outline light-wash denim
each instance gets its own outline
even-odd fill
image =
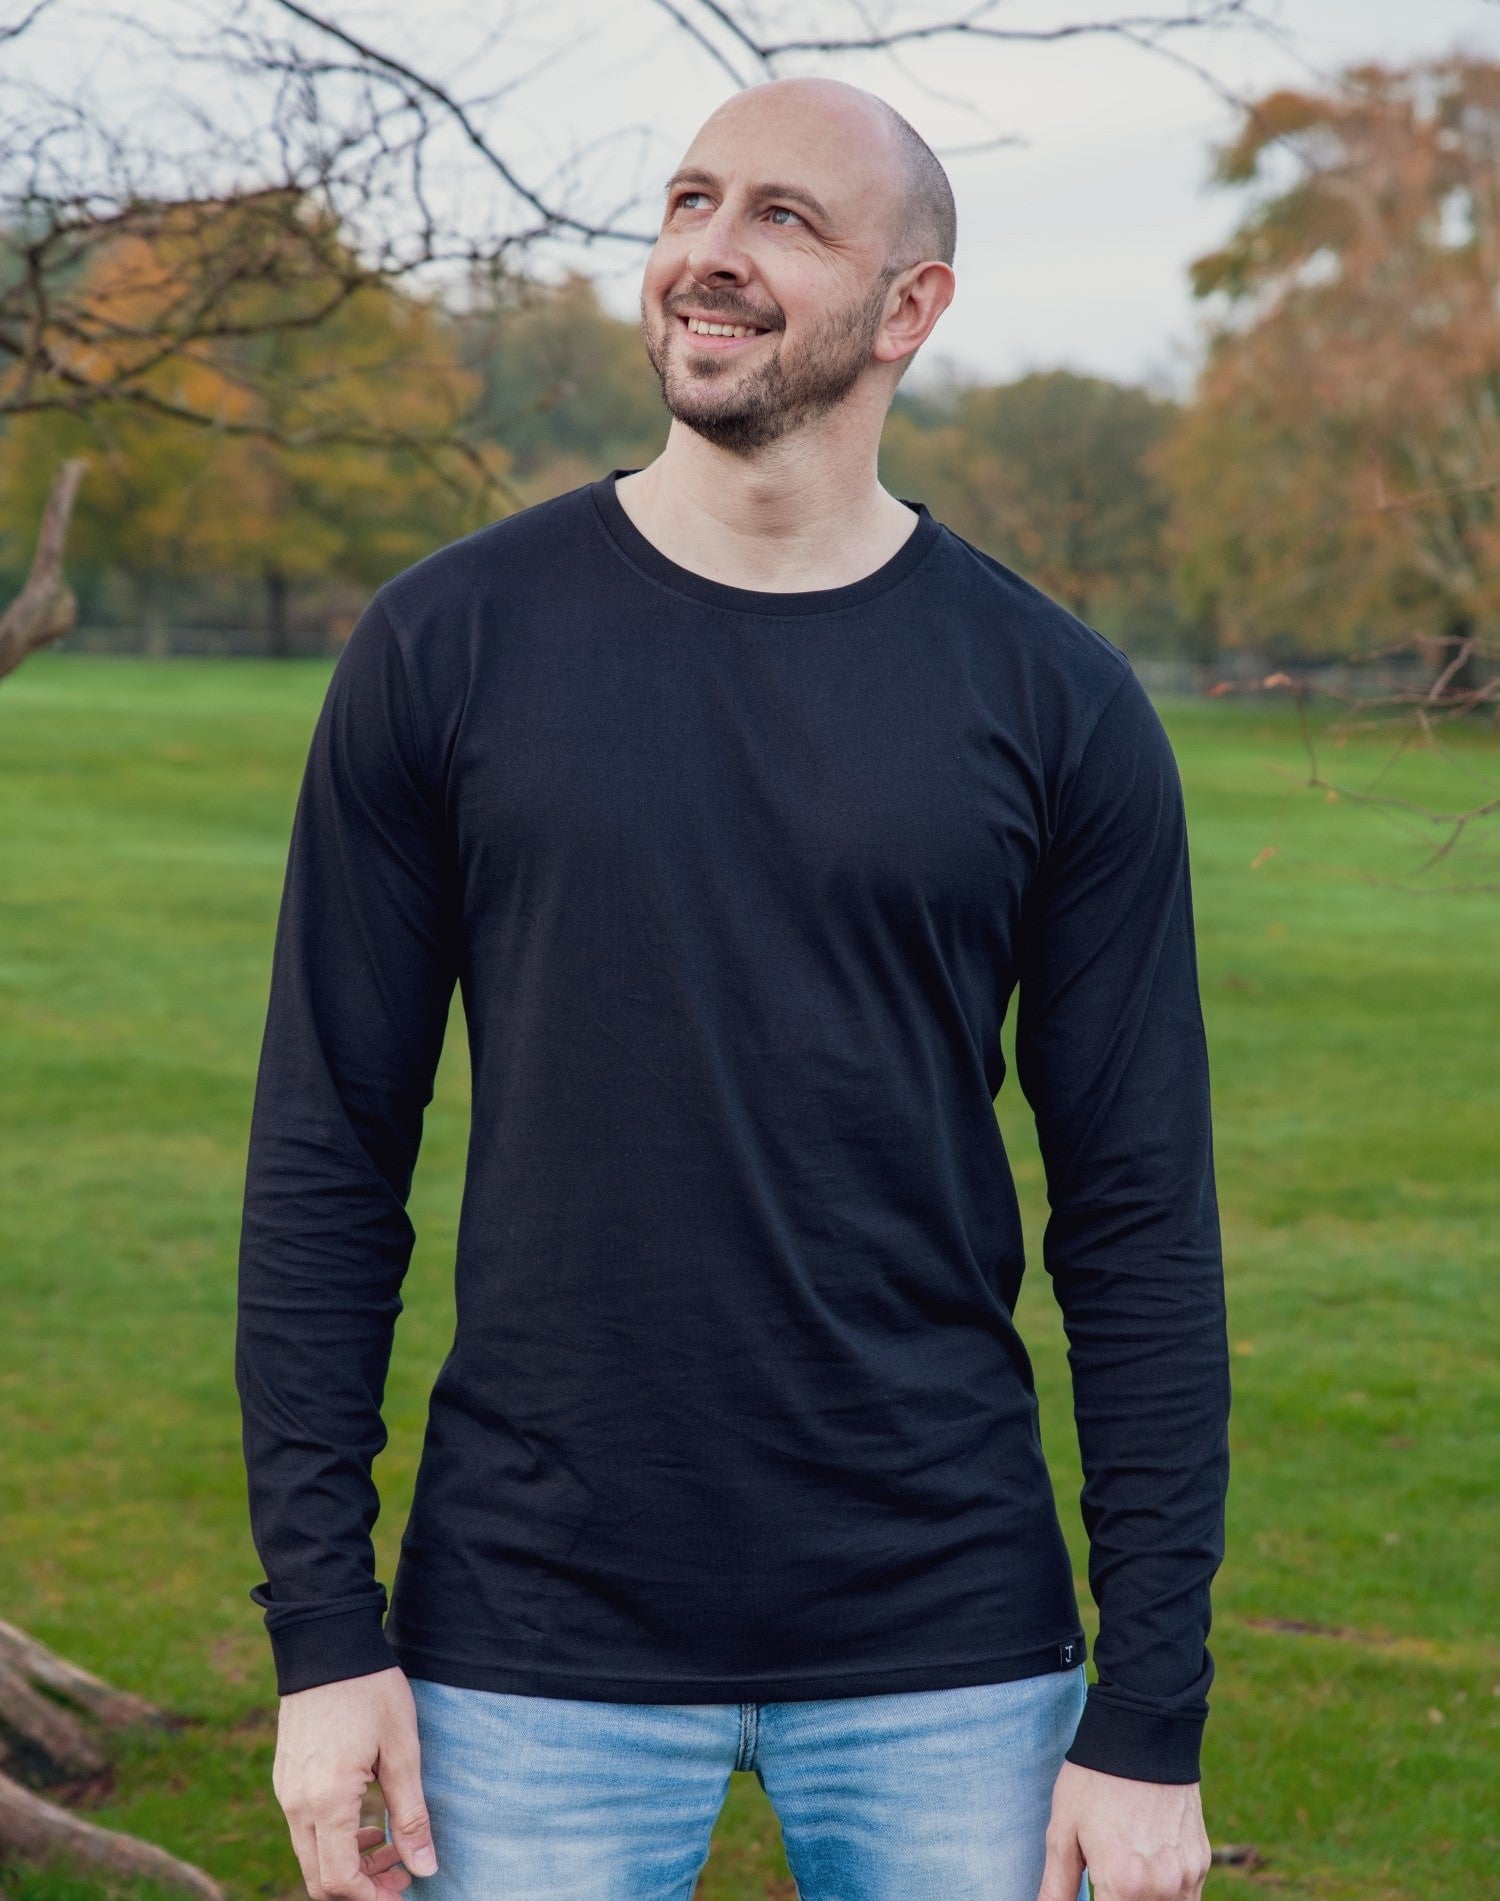
[[[1078,1668],[981,1686],[803,1701],[665,1705],[563,1699],[461,1688],[413,1678],[423,1782],[440,1867],[434,1876],[413,1879],[407,1901],[690,1901],[733,1770],[752,1770],[771,1799],[800,1901],[1036,1901],[1043,1871],[1052,1786],[1083,1709],[1086,1673]],[[1078,1901],[1090,1901],[1086,1875]]]

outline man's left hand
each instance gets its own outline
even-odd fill
[[[1076,1901],[1086,1865],[1094,1901],[1198,1901],[1210,1866],[1210,1847],[1202,1816],[1200,1784],[1160,1784],[1110,1775],[1065,1760],[1055,1783],[1047,1838],[1047,1858],[1038,1901]]]

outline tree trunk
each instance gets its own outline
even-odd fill
[[[77,600],[63,578],[62,563],[66,536],[77,488],[88,462],[76,456],[63,463],[54,476],[44,508],[31,570],[19,593],[0,616],[0,678],[15,669],[32,651],[61,637],[74,626]]]
[[[155,658],[167,657],[171,650],[171,630],[163,594],[162,576],[154,572],[139,577],[137,584],[137,600],[144,635],[143,650],[148,656]]]
[[[291,650],[288,608],[290,585],[286,573],[269,563],[264,569],[267,609],[267,657],[285,658],[290,656]]]

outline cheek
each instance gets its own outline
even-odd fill
[[[649,254],[642,275],[642,298],[648,312],[660,318],[663,299],[680,273],[680,260],[676,258],[671,247],[659,241]]]

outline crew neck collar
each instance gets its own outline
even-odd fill
[[[902,582],[933,548],[942,527],[923,502],[898,498],[918,516],[917,524],[903,544],[884,564],[856,581],[833,588],[779,592],[746,588],[719,582],[677,564],[649,541],[625,511],[615,489],[616,478],[640,472],[633,468],[617,468],[587,486],[603,527],[622,555],[656,583],[703,604],[736,613],[777,617],[836,613],[870,602]]]

